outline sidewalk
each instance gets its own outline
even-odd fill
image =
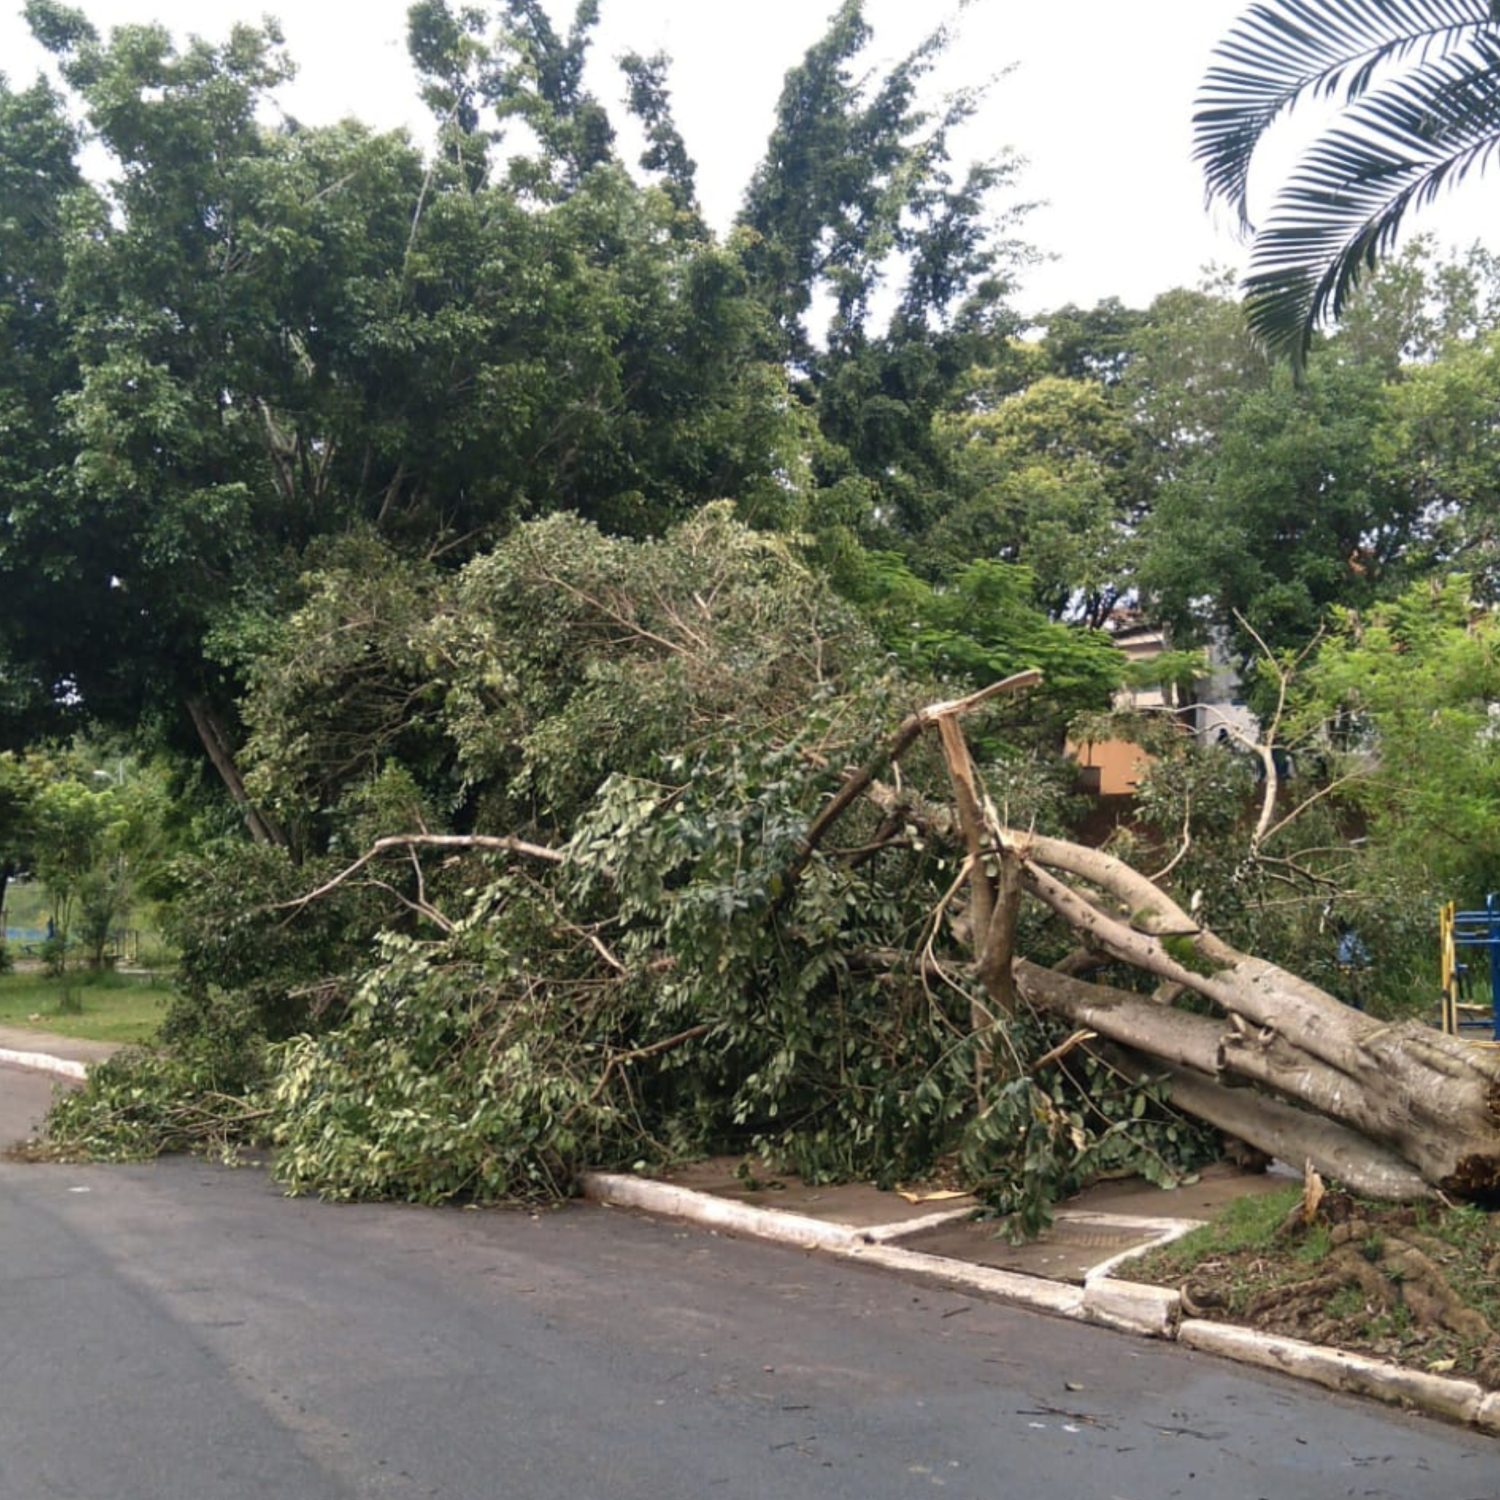
[[[941,1278],[958,1268],[967,1284],[1005,1296],[1034,1293],[1038,1282],[1051,1286],[1045,1299],[1054,1310],[1078,1310],[1088,1283],[1107,1277],[1114,1266],[1192,1229],[1236,1197],[1286,1187],[1288,1176],[1247,1174],[1227,1166],[1212,1167],[1193,1185],[1164,1192],[1139,1182],[1104,1184],[1056,1206],[1051,1227],[1036,1239],[1016,1246],[997,1234],[995,1223],[974,1218],[981,1205],[970,1195],[938,1191],[889,1192],[859,1183],[812,1187],[791,1176],[765,1175],[748,1183],[737,1172],[739,1161],[721,1158],[680,1168],[658,1181],[608,1173],[591,1176],[585,1193],[608,1202],[694,1219],[718,1227],[796,1245],[857,1253],[868,1260],[871,1247],[896,1249],[907,1268]]]
[[[1235,1198],[1281,1189],[1301,1179],[1285,1173],[1251,1174],[1225,1164],[1208,1167],[1193,1184],[1165,1191],[1135,1179],[1102,1183],[1056,1206],[1053,1226],[1034,1241],[1015,1246],[996,1236],[995,1224],[972,1218],[981,1205],[969,1195],[885,1192],[864,1183],[809,1187],[794,1178],[764,1174],[768,1180],[749,1187],[738,1175],[739,1159],[721,1158],[680,1168],[664,1177],[668,1183],[747,1206],[839,1224],[925,1253],[1080,1285],[1104,1263],[1141,1252],[1208,1220]]]

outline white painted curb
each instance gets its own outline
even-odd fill
[[[976,1214],[976,1206],[971,1206],[938,1211],[911,1219],[865,1228],[859,1232],[868,1243],[884,1243],[970,1219]]]
[[[1182,1322],[1177,1337],[1183,1345],[1303,1378],[1336,1390],[1368,1395],[1392,1404],[1409,1403],[1425,1411],[1466,1424],[1478,1425],[1483,1411],[1497,1400],[1473,1382],[1438,1376],[1337,1349],[1232,1325],[1189,1319]]]
[[[859,1232],[845,1226],[779,1210],[763,1209],[667,1183],[616,1173],[584,1173],[580,1180],[584,1198],[684,1219],[712,1228],[724,1229],[804,1249],[846,1249],[855,1242]]]
[[[1090,1273],[1085,1282],[1084,1295],[1084,1312],[1089,1321],[1133,1333],[1170,1340],[1176,1337],[1181,1318],[1181,1292],[1167,1288],[1118,1280]]]
[[[867,1264],[944,1285],[1021,1304],[1038,1311],[1074,1318],[1083,1316],[1084,1295],[1081,1288],[910,1250],[883,1242],[895,1226],[852,1227],[824,1222],[783,1210],[760,1208],[695,1190],[625,1174],[585,1173],[580,1180],[584,1198],[631,1207],[802,1249],[827,1251]],[[923,1227],[923,1221],[907,1221],[906,1230]],[[960,1215],[956,1212],[944,1212],[942,1222]]]
[[[1085,1316],[1085,1290],[1067,1283],[1054,1282],[1000,1269],[905,1249],[896,1245],[877,1243],[858,1243],[837,1251],[849,1259],[954,1288],[1018,1304],[1040,1312],[1076,1319]]]
[[[87,1075],[87,1067],[85,1063],[41,1053],[0,1048],[0,1063],[36,1071],[46,1072],[55,1076],[83,1081]]]
[[[1141,1216],[1082,1210],[1058,1209],[1051,1214],[1054,1221],[1109,1231],[1131,1230],[1145,1234],[1180,1235],[1201,1226],[1207,1221],[1195,1219]]]
[[[1476,1417],[1476,1425],[1482,1429],[1500,1435],[1500,1391],[1487,1395],[1481,1402]]]

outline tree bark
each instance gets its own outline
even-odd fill
[[[1186,1069],[1167,1064],[1163,1070],[1173,1104],[1287,1164],[1300,1167],[1309,1161],[1326,1176],[1367,1197],[1401,1203],[1434,1197],[1432,1185],[1397,1155],[1332,1121],[1247,1089],[1227,1089]]]
[[[271,815],[257,808],[249,797],[237,768],[229,740],[217,715],[203,698],[195,695],[187,697],[185,704],[201,743],[235,803],[240,808],[251,836],[257,842],[284,848],[289,844],[285,832]]]
[[[357,874],[382,854],[397,848],[412,850],[424,848],[462,852],[511,853],[555,865],[565,864],[567,857],[565,851],[537,844],[511,836],[491,835],[457,835],[419,833],[386,836],[376,840],[364,854],[320,886],[293,900],[275,904],[270,910],[299,910],[328,894]],[[606,959],[618,970],[623,967],[601,948]]]
[[[1022,858],[1026,886],[1092,944],[1119,959],[1211,999],[1240,1024],[1222,1037],[1218,1071],[1237,1074],[1311,1107],[1398,1153],[1435,1186],[1467,1197],[1500,1188],[1500,1057],[1415,1022],[1381,1023],[1273,964],[1240,953],[1207,932],[1191,939],[1193,968],[1176,958],[1165,941],[1111,917],[1029,859]],[[1027,853],[1082,872],[1112,893],[1139,896],[1142,878],[1099,852],[1042,840]],[[1155,909],[1168,918],[1188,918],[1162,893]],[[1182,1013],[1166,1011],[1178,1026]]]
[[[999,696],[1018,692],[1041,681],[1040,671],[1028,670],[1008,677],[962,699],[933,705],[909,715],[882,749],[868,762],[853,773],[811,824],[796,854],[783,874],[781,892],[772,906],[773,913],[781,910],[790,899],[796,883],[817,849],[835,823],[874,783],[883,770],[902,756],[929,726],[946,718],[956,719]]]
[[[1432,1188],[1417,1171],[1398,1156],[1337,1123],[1250,1090],[1226,1088],[1190,1070],[1140,1059],[1146,1076],[1164,1077],[1172,1104],[1272,1156],[1300,1168],[1309,1160],[1321,1173],[1366,1196],[1389,1201],[1408,1201],[1435,1196]]]
[[[997,826],[974,773],[959,723],[937,707],[924,716],[939,728],[953,786],[958,825],[970,866],[977,980],[1000,1013],[1013,1009],[1017,993],[1170,1069],[1177,1103],[1263,1149],[1315,1164],[1352,1185],[1389,1197],[1436,1189],[1470,1197],[1500,1190],[1500,1056],[1411,1021],[1388,1024],[1352,1009],[1311,983],[1269,962],[1240,952],[1211,933],[1149,878],[1099,849]],[[1069,925],[1085,947],[1154,976],[1171,995],[1190,991],[1212,1002],[1221,1016],[1197,1016],[1156,1001],[1016,960],[996,914],[997,891],[985,862],[1016,870],[1017,883]],[[1091,895],[1060,877],[1068,876],[1103,895]]]

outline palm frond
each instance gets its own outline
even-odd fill
[[[1350,102],[1365,94],[1381,66],[1415,59],[1419,64],[1439,59],[1486,35],[1500,36],[1500,0],[1257,0],[1218,46],[1196,103],[1194,159],[1202,165],[1209,198],[1229,201],[1249,230],[1246,193],[1250,163],[1256,147],[1273,122],[1305,96],[1325,97],[1341,93]]]
[[[1269,346],[1302,362],[1313,326],[1330,316],[1337,318],[1361,273],[1391,248],[1408,211],[1428,204],[1443,189],[1500,159],[1500,38],[1473,38],[1463,54],[1434,59],[1378,86],[1346,110],[1340,127],[1327,132],[1305,155],[1276,200],[1269,220],[1256,239],[1245,289],[1251,327]]]

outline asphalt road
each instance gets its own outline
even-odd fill
[[[283,1200],[263,1173],[174,1160],[137,1168],[75,1168],[0,1161],[0,1500],[409,1500],[667,1500],[946,1496],[991,1500],[1327,1500],[1340,1496],[1485,1500],[1500,1498],[1500,1443],[1208,1358],[912,1285],[860,1268],[581,1204],[549,1213],[438,1211]],[[32,1086],[0,1069],[0,1125]]]
[[[50,1104],[56,1084],[54,1078],[40,1072],[15,1068],[0,1063],[0,1149],[29,1136],[39,1128]]]

